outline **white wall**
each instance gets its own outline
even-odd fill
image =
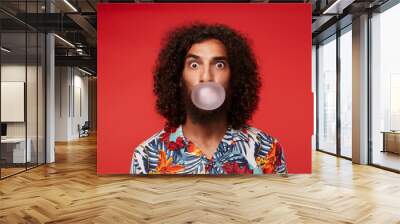
[[[68,124],[69,110],[68,112],[69,104],[68,102],[69,98],[68,94],[69,92],[69,79],[70,81],[69,73],[69,69],[66,67],[56,67],[55,70],[55,141],[68,141],[68,132],[69,127]]]
[[[85,121],[88,121],[88,77],[86,76],[83,77],[79,71],[78,76],[75,69],[74,82],[74,101],[75,99],[73,111],[75,111],[75,113],[73,113],[72,126],[72,135],[75,138],[79,137],[78,129],[77,128],[78,124],[83,125]],[[81,109],[81,111],[78,110]]]
[[[78,128],[78,124],[83,125],[88,119],[88,77],[75,68],[69,67],[56,67],[55,96],[55,141],[67,141],[79,138]]]

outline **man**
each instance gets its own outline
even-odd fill
[[[255,57],[245,38],[236,31],[224,25],[195,23],[177,28],[169,33],[159,54],[154,73],[154,92],[157,97],[156,107],[158,111],[167,121],[164,129],[160,131],[139,145],[133,152],[130,174],[255,174],[272,173],[287,174],[287,169],[282,148],[276,139],[246,123],[256,109],[259,98],[258,93],[261,86]]]

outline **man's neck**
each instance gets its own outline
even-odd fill
[[[182,129],[184,136],[194,143],[196,145],[201,148],[206,154],[210,155],[217,147],[220,142],[224,136],[228,127],[226,119],[222,119],[218,121],[207,123],[209,124],[199,124],[194,122],[188,116],[184,125],[182,125]]]

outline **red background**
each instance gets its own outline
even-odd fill
[[[287,161],[289,173],[311,173],[311,140],[313,128],[313,98],[311,90],[311,4],[271,4],[221,3],[215,4],[144,3],[142,4],[99,4],[98,11],[98,133],[97,170],[98,174],[120,174],[129,173],[132,153],[137,145],[163,128],[163,119],[155,112],[155,97],[152,92],[152,71],[160,46],[160,41],[166,31],[178,25],[194,21],[223,23],[247,35],[257,58],[263,83],[259,108],[250,124],[277,138],[283,146]]]

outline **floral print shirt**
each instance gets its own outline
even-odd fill
[[[272,173],[283,174],[287,174],[287,169],[284,154],[281,146],[276,139],[253,127],[247,126],[239,130],[229,127],[212,157],[208,158],[198,147],[184,136],[182,130],[182,125],[177,128],[165,128],[145,141],[136,148],[133,153],[130,171],[131,174],[216,174],[268,174]]]

